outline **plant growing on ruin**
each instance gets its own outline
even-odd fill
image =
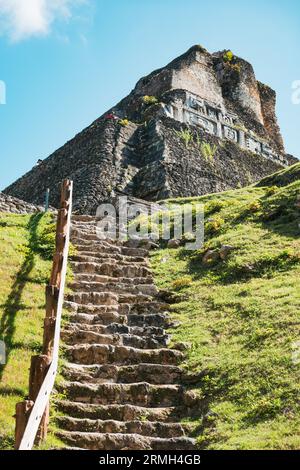
[[[177,136],[185,143],[186,148],[189,148],[190,143],[192,143],[193,139],[193,135],[191,131],[187,129],[186,130],[176,131],[175,131]]]
[[[203,157],[207,160],[208,160],[212,161],[214,158],[217,150],[217,146],[215,144],[211,145],[210,143],[206,142],[201,142],[200,145],[200,151]]]
[[[232,61],[234,57],[233,51],[229,50],[228,51],[224,53],[223,58],[224,62],[232,62]]]
[[[153,105],[158,103],[158,99],[154,96],[145,95],[143,98],[143,103],[148,106]]]
[[[129,120],[126,118],[119,120],[118,123],[120,125],[124,127],[125,127],[129,124]]]

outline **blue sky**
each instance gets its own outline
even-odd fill
[[[300,32],[300,2],[296,0],[267,0],[263,1],[217,0],[211,2],[198,0],[0,0],[0,80],[6,83],[6,105],[0,105],[0,153],[1,159],[0,190],[5,187],[31,168],[39,158],[45,158],[131,91],[138,79],[155,69],[164,65],[194,44],[201,44],[211,52],[227,48],[252,63],[258,79],[268,84],[277,91],[277,110],[280,124],[288,152],[300,157],[299,119],[300,106],[292,103],[292,83],[300,78],[299,56]]]

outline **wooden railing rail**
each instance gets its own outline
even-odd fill
[[[43,351],[42,355],[32,357],[30,370],[29,385],[29,399],[16,405],[15,450],[28,450],[45,439],[47,435],[49,416],[49,399],[54,385],[57,372],[59,352],[61,321],[64,298],[64,292],[66,279],[69,247],[72,207],[73,182],[69,180],[64,180],[62,186],[60,208],[57,215],[56,236],[56,245],[50,282],[46,289],[46,314],[44,322]]]

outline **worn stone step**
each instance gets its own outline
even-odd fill
[[[165,329],[153,326],[145,327],[131,327],[125,324],[115,323],[111,323],[108,325],[94,324],[90,324],[78,323],[78,325],[74,322],[69,324],[64,328],[68,329],[89,331],[105,335],[116,334],[120,334],[131,335],[143,338],[143,337],[160,336],[169,338],[169,335],[165,334]]]
[[[147,267],[141,266],[137,264],[119,265],[115,265],[107,262],[103,263],[81,262],[71,262],[71,267],[75,273],[86,273],[95,274],[106,275],[114,277],[127,277],[131,278],[142,277],[147,277],[151,275],[151,270]]]
[[[187,427],[178,423],[151,422],[135,421],[97,420],[74,418],[65,416],[67,417],[57,417],[56,421],[60,428],[64,430],[73,432],[96,433],[109,433],[136,434],[153,437],[168,438],[181,437],[185,436]]]
[[[195,450],[195,440],[186,437],[170,438],[156,438],[143,436],[139,434],[118,434],[85,433],[65,431],[57,432],[57,436],[69,445],[76,445],[76,447],[92,450],[173,450]]]
[[[111,299],[106,298],[108,303],[104,303],[94,304],[88,301],[84,303],[76,302],[73,299],[82,300],[89,300],[89,297],[81,297],[80,293],[74,293],[68,296],[64,304],[65,308],[74,313],[88,313],[92,315],[96,315],[110,311],[117,311],[121,315],[139,315],[143,316],[161,314],[167,318],[166,310],[166,306],[163,302],[153,301],[138,303],[116,303],[112,298],[112,303],[109,303]],[[100,302],[106,297],[100,296],[97,292],[95,298]],[[115,294],[119,299],[121,299],[119,295]],[[79,297],[73,297],[75,294]]]
[[[143,315],[160,313],[164,313],[168,311],[169,307],[166,303],[155,300],[151,300],[146,302],[145,301],[139,302],[124,302],[125,299],[119,295],[119,298],[123,302],[119,304],[119,308],[118,310],[120,314],[138,314]]]
[[[78,236],[71,236],[71,240],[78,250],[78,247],[80,247],[79,251],[85,249],[85,250],[90,248],[98,250],[99,252],[103,251],[105,252],[111,250],[112,253],[122,253],[122,244],[121,244],[114,240],[107,238],[104,239],[98,238],[96,240],[92,239],[88,239],[87,234],[82,234],[82,237]]]
[[[144,363],[161,364],[176,365],[182,361],[184,357],[183,353],[179,351],[170,349],[141,349],[124,346],[116,346],[109,344],[78,344],[80,345],[66,346],[66,350],[70,359],[76,363],[85,364],[129,364]]]
[[[81,325],[79,324],[88,325],[110,325],[111,323],[126,324],[129,318],[124,315],[120,315],[115,311],[107,311],[99,314],[83,313],[73,313],[70,317],[70,322],[76,324]]]
[[[88,282],[82,280],[78,281],[75,276],[75,281],[69,284],[69,288],[73,290],[74,292],[78,291],[82,291],[89,292],[87,291],[105,292],[109,291],[109,292],[123,295],[128,294],[132,295],[137,296],[143,295],[147,297],[154,297],[158,295],[158,289],[152,284],[142,284],[136,285],[132,283],[128,284],[121,283],[115,282],[116,283],[100,282]]]
[[[133,248],[121,246],[121,252],[123,255],[130,256],[136,256],[147,257],[149,254],[149,250],[148,250],[144,248]]]
[[[107,304],[94,305],[90,304],[78,304],[80,303],[73,302],[66,300],[64,303],[64,308],[73,314],[80,313],[85,313],[91,315],[99,315],[104,314],[104,315],[111,312],[115,312],[118,313],[119,305],[117,304],[111,304],[113,305]]]
[[[80,403],[67,400],[58,400],[56,404],[57,409],[62,413],[71,417],[80,418],[92,419],[126,421],[141,421],[146,420],[150,422],[153,421],[176,422],[180,420],[183,416],[187,416],[186,410],[182,406],[174,407],[148,407],[126,404],[112,404],[104,405]]]
[[[78,240],[71,239],[72,242],[76,249],[77,254],[80,254],[81,252],[88,251],[94,251],[98,253],[105,253],[114,256],[115,254],[124,255],[124,254],[121,247],[107,242],[108,241],[97,241],[93,242],[89,241],[84,242],[84,240],[78,242]]]
[[[99,292],[95,291],[89,291],[87,292],[74,292],[66,296],[66,300],[73,303],[82,304],[80,305],[88,304],[96,306],[101,305],[118,305],[119,301],[119,296],[115,293],[108,291]]]
[[[169,328],[175,325],[166,314],[157,313],[141,314],[119,314],[115,306],[94,306],[82,305],[65,302],[65,308],[71,312],[69,319],[71,323],[93,325],[103,325],[107,326],[114,323],[121,324],[125,324],[130,327],[134,327],[145,328],[150,327]]]
[[[90,256],[82,255],[80,251],[80,254],[74,255],[71,259],[71,263],[90,263],[102,265],[108,263],[117,266],[129,266],[144,267],[149,268],[149,262],[147,259],[138,257],[128,257],[121,255],[114,255],[107,253],[106,256]]]
[[[91,282],[116,284],[124,284],[129,285],[127,284],[135,285],[152,284],[153,280],[152,276],[144,277],[131,278],[125,277],[119,276],[121,277],[112,277],[110,276],[85,273],[75,273],[74,276],[76,282]]]
[[[74,381],[84,383],[92,383],[96,384],[103,383],[135,383],[140,381],[158,385],[169,384],[178,384],[180,381],[183,374],[182,370],[179,367],[159,364],[141,364],[125,366],[107,365],[96,365],[86,366],[79,364],[68,363],[63,370],[64,377],[70,381]]]
[[[183,387],[179,385],[155,385],[144,382],[139,383],[121,384],[109,383],[97,384],[74,382],[64,382],[58,386],[66,395],[68,399],[82,403],[99,404],[130,404],[138,406],[146,406],[163,407],[180,405],[185,403],[185,391]],[[186,397],[189,398],[188,392]]]
[[[88,344],[108,344],[129,346],[142,349],[154,349],[168,346],[169,340],[169,336],[167,335],[143,337],[125,333],[121,334],[116,333],[112,334],[103,334],[91,329],[72,328],[72,324],[62,332],[62,338],[68,345],[83,344],[81,343]]]
[[[121,304],[138,305],[142,304],[153,308],[153,303],[152,296],[136,292],[114,292],[110,289],[99,289],[97,283],[88,283],[84,284],[74,283],[70,286],[75,286],[82,290],[76,290],[66,296],[67,301],[79,304],[100,305],[116,305]],[[155,302],[155,309],[161,308],[163,304],[160,302]],[[164,303],[162,307],[167,308]],[[86,286],[87,290],[83,290]]]
[[[85,222],[83,223],[94,222],[96,221],[96,217],[91,215],[88,215],[72,214],[72,223],[81,222],[79,223]]]
[[[72,261],[77,261],[102,262],[109,259],[113,259],[116,262],[122,261],[128,263],[144,263],[148,265],[149,263],[148,259],[144,257],[136,256],[128,256],[117,253],[112,254],[110,253],[105,253],[102,251],[81,251],[77,254],[72,256]]]

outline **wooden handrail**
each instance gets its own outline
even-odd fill
[[[49,399],[54,386],[58,364],[61,321],[64,298],[64,293],[67,270],[70,235],[72,204],[73,182],[66,179],[62,184],[61,200],[57,218],[56,235],[56,249],[54,254],[50,285],[46,287],[46,316],[44,324],[43,355],[33,357],[31,363],[29,385],[29,400],[16,404],[16,417],[15,450],[31,450],[36,442],[44,440],[47,434],[49,414]]]

